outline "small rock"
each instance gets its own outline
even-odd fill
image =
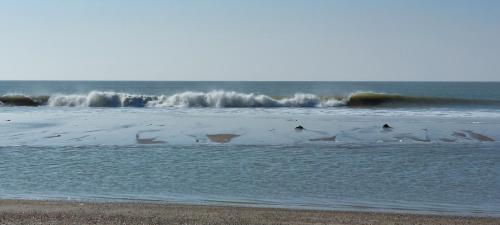
[[[388,129],[392,128],[390,125],[386,124],[384,124],[383,127],[384,129]]]
[[[303,130],[304,128],[304,127],[300,125],[295,128],[297,130]]]

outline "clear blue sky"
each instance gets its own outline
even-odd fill
[[[500,80],[500,1],[423,0],[337,1],[308,0],[298,1],[291,0],[205,1],[185,1],[67,0],[0,1],[0,79],[35,80],[484,80]]]

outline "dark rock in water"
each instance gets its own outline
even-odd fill
[[[392,128],[390,125],[386,124],[384,124],[383,127],[384,129],[388,129]]]
[[[9,122],[12,120],[8,119],[5,121]]]
[[[304,127],[300,125],[295,128],[297,130],[303,130],[304,128]]]

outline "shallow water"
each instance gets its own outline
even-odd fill
[[[16,146],[0,148],[0,175],[2,179],[1,191],[4,198],[43,198],[157,200],[181,202],[226,202],[275,206],[358,210],[372,208],[378,210],[398,210],[435,213],[440,212],[495,215],[500,215],[499,161],[498,144],[468,144],[452,145],[430,144],[382,144],[368,145],[335,144],[330,146],[312,145],[274,146],[269,145],[165,146],[88,146],[38,147]]]
[[[0,198],[116,200],[153,200],[195,203],[254,204],[265,206],[354,210],[366,210],[485,215],[500,215],[500,109],[494,104],[469,104],[465,101],[452,105],[431,105],[350,107],[345,105],[323,106],[264,107],[219,105],[199,106],[180,105],[156,107],[89,107],[82,105],[72,107],[48,105],[36,107],[14,106],[0,106]],[[500,100],[498,83],[434,83],[294,82],[290,83],[262,82],[179,82],[40,82],[2,82],[0,86],[0,95],[22,94],[28,96],[54,95],[76,96],[88,96],[90,92],[128,93],[138,95],[170,96],[187,91],[206,93],[215,90],[235,91],[244,95],[251,93],[285,97],[300,93],[308,93],[317,96],[344,96],[357,91],[396,94],[404,96],[427,96],[443,98],[483,100]],[[232,138],[222,143],[213,142],[214,134]],[[384,123],[390,124],[393,129],[382,129]],[[301,130],[293,129],[300,124],[306,129]]]

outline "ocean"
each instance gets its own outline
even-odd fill
[[[500,215],[500,96],[500,83],[496,82],[211,82],[108,81],[0,81],[0,199],[54,199],[100,201],[149,201],[296,208],[473,215]]]

